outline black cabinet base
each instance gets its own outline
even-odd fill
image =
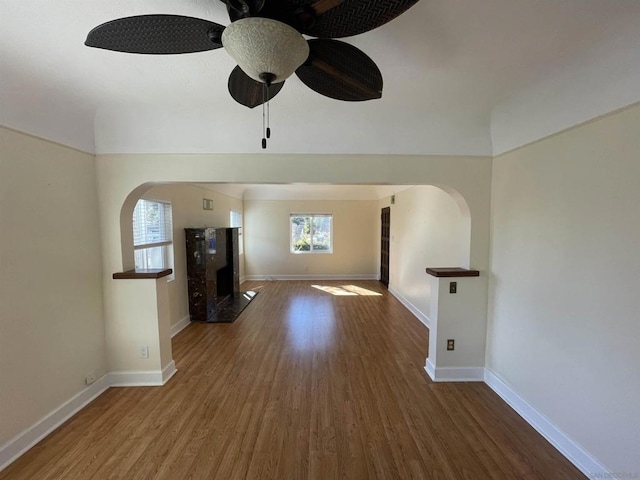
[[[244,293],[240,291],[239,272],[239,256],[238,251],[239,243],[238,228],[220,228],[207,227],[203,228],[185,228],[187,277],[189,300],[189,311],[191,320],[201,322],[231,322],[242,310],[248,302],[242,300]]]
[[[254,291],[249,291],[245,292],[240,292],[240,294],[233,297],[230,297],[220,304],[218,305],[214,316],[210,317],[207,321],[201,323],[231,323],[236,319],[255,297],[259,293]],[[191,321],[197,321],[192,318]]]

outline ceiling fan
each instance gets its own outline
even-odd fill
[[[295,72],[299,79],[311,89],[327,97],[347,101],[363,101],[381,98],[383,82],[381,72],[371,58],[354,46],[334,39],[356,35],[373,29],[396,18],[419,0],[222,0],[226,5],[231,22],[228,27],[203,19],[177,15],[154,14],[126,17],[110,21],[96,27],[90,31],[85,42],[87,46],[121,52],[140,54],[178,54],[200,52],[223,47],[239,63],[230,74],[228,88],[231,95],[237,102],[250,108],[263,104],[263,133],[262,146],[266,149],[266,138],[270,138],[270,130],[265,119],[265,106],[268,120],[268,103],[281,89],[286,79]],[[303,36],[317,37],[307,40]]]

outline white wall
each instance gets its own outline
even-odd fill
[[[493,165],[492,226],[492,273],[487,354],[487,365],[527,401],[612,472],[640,472],[640,347],[640,324],[638,298],[640,287],[640,107],[634,107],[498,157]]]
[[[435,186],[417,186],[400,192],[395,195],[395,204],[391,206],[390,281],[390,288],[401,295],[428,318],[430,309],[431,285],[430,278],[424,270],[428,267],[467,267],[469,262],[470,246],[470,225],[468,219],[464,217],[459,206],[450,194]]]
[[[624,6],[628,11],[628,15],[620,17],[616,23],[615,34],[604,35],[594,32],[598,37],[592,48],[584,51],[578,56],[570,56],[553,68],[544,72],[544,77],[509,95],[504,96],[491,113],[491,138],[494,155],[498,155],[619,109],[640,102],[640,64],[637,52],[640,44],[640,32],[637,15],[639,4],[633,0]],[[622,6],[624,1],[616,4]]]
[[[170,312],[170,324],[174,326],[189,315],[186,266],[185,239],[184,228],[209,226],[218,227],[228,227],[230,223],[230,210],[243,212],[243,201],[194,185],[177,183],[154,186],[143,194],[143,198],[147,199],[168,201],[172,203],[173,229],[174,268],[175,279],[170,281],[168,285]],[[203,210],[203,198],[213,199],[213,210]],[[244,277],[244,255],[240,255],[240,278]]]
[[[299,201],[245,200],[245,223],[246,269],[248,277],[257,276],[303,276],[307,275],[330,276],[357,276],[377,278],[377,268],[379,216],[376,201]],[[303,254],[290,254],[290,234],[289,219],[291,213],[333,213],[333,253]]]
[[[84,389],[86,376],[92,373],[99,377],[106,372],[101,270],[101,246],[99,231],[94,156],[0,127],[0,446]]]

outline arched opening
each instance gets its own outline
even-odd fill
[[[394,192],[395,203],[392,207],[392,257],[390,290],[405,299],[427,318],[429,313],[429,283],[424,271],[427,266],[457,266],[468,268],[470,263],[471,222],[469,205],[456,189],[440,185],[376,185],[333,185],[305,184],[301,190],[300,185],[247,184],[200,184],[181,182],[155,182],[142,184],[130,192],[121,207],[120,226],[123,266],[125,270],[134,267],[132,214],[137,201],[141,198],[172,202],[174,215],[174,272],[176,280],[169,290],[172,326],[189,318],[186,294],[186,265],[184,249],[184,228],[196,226],[228,226],[230,211],[240,211],[244,215],[246,252],[241,261],[241,278],[301,278],[338,276],[368,279],[379,278],[380,234],[379,220],[380,208],[390,203],[390,192]],[[318,255],[290,255],[286,222],[291,212],[335,213],[336,253],[330,257]],[[202,203],[205,198],[212,199],[213,210],[205,210]]]
[[[390,282],[389,289],[399,298],[424,322],[428,324],[432,302],[431,295],[431,284],[424,270],[428,267],[457,267],[468,268],[470,261],[471,223],[469,207],[461,194],[452,188],[437,185],[420,185],[401,192],[395,196],[395,202],[391,210]]]
[[[458,225],[457,229],[459,233],[457,237],[459,242],[459,260],[456,266],[469,269],[471,261],[471,212],[468,204],[464,197],[456,190],[450,187],[441,185],[433,185],[448,194],[458,207],[459,212]]]
[[[457,243],[463,245],[456,258],[446,262],[486,271],[488,262],[489,218],[490,198],[486,186],[490,180],[490,161],[473,157],[377,155],[370,156],[258,155],[189,155],[106,155],[98,158],[100,210],[103,235],[102,251],[105,274],[109,279],[104,283],[107,342],[110,369],[126,371],[165,370],[170,349],[170,329],[184,321],[189,324],[188,311],[177,311],[183,303],[177,295],[186,295],[186,281],[181,280],[180,256],[185,254],[177,234],[181,230],[180,218],[188,219],[191,226],[226,226],[230,214],[203,211],[203,197],[213,198],[204,193],[209,183],[231,186],[244,183],[262,187],[280,185],[296,186],[304,190],[311,186],[342,186],[354,190],[374,186],[428,187],[448,198],[466,233],[471,226],[471,241],[465,232]],[[167,283],[164,278],[152,281],[111,281],[111,273],[134,268],[132,215],[135,204],[140,197],[156,196],[161,190],[174,207],[174,242],[175,280]],[[364,247],[350,250],[355,253],[374,252],[366,255],[370,260],[360,262],[355,254],[340,261],[352,272],[365,272],[356,278],[376,278],[379,273],[380,209],[390,203],[390,194],[372,197],[367,215],[345,215],[359,230],[351,236],[359,239]],[[288,266],[292,276],[324,271],[325,279],[337,272],[328,261],[310,261],[314,257],[298,255]],[[140,331],[140,313],[149,309],[170,311],[169,319],[158,319],[158,329]],[[234,198],[222,195],[215,199],[221,205],[239,202],[244,211],[245,237],[256,237],[247,215],[248,197]],[[160,358],[151,351],[150,360],[139,359],[138,344],[158,342],[163,341]],[[425,267],[432,266],[417,259],[412,262],[416,277],[426,278]],[[317,203],[313,212],[286,212],[283,229],[287,231],[290,213],[327,213]],[[269,271],[261,266],[247,262],[247,275]],[[256,258],[255,246],[245,242],[245,259]],[[138,290],[152,289],[144,306],[139,300]],[[419,310],[414,305],[409,308],[424,317],[428,310],[424,304]],[[257,240],[263,245],[273,245],[267,233]],[[339,242],[334,244],[334,259],[343,249]],[[411,295],[401,290],[391,291],[398,297]],[[425,298],[424,291],[415,290],[416,298]],[[286,240],[282,246],[288,255],[290,241]],[[273,262],[278,268],[285,262]],[[373,219],[363,223],[364,216]],[[470,222],[469,210],[475,221]],[[187,206],[182,211],[178,204]],[[271,256],[274,249],[267,248]]]
[[[133,224],[132,222],[134,209],[138,201],[144,194],[147,191],[155,185],[154,183],[145,183],[136,188],[128,195],[124,201],[120,211],[120,232],[122,255],[123,271],[131,270],[135,268],[133,234]]]

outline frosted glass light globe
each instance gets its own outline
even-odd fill
[[[297,68],[305,62],[309,54],[309,47],[303,36],[295,29],[283,23],[271,19],[256,17],[251,17],[234,21],[226,27],[222,35],[222,43],[225,49],[247,75],[256,81],[263,82],[259,75],[263,73],[269,73],[274,75],[272,83],[282,82],[294,73]]]

